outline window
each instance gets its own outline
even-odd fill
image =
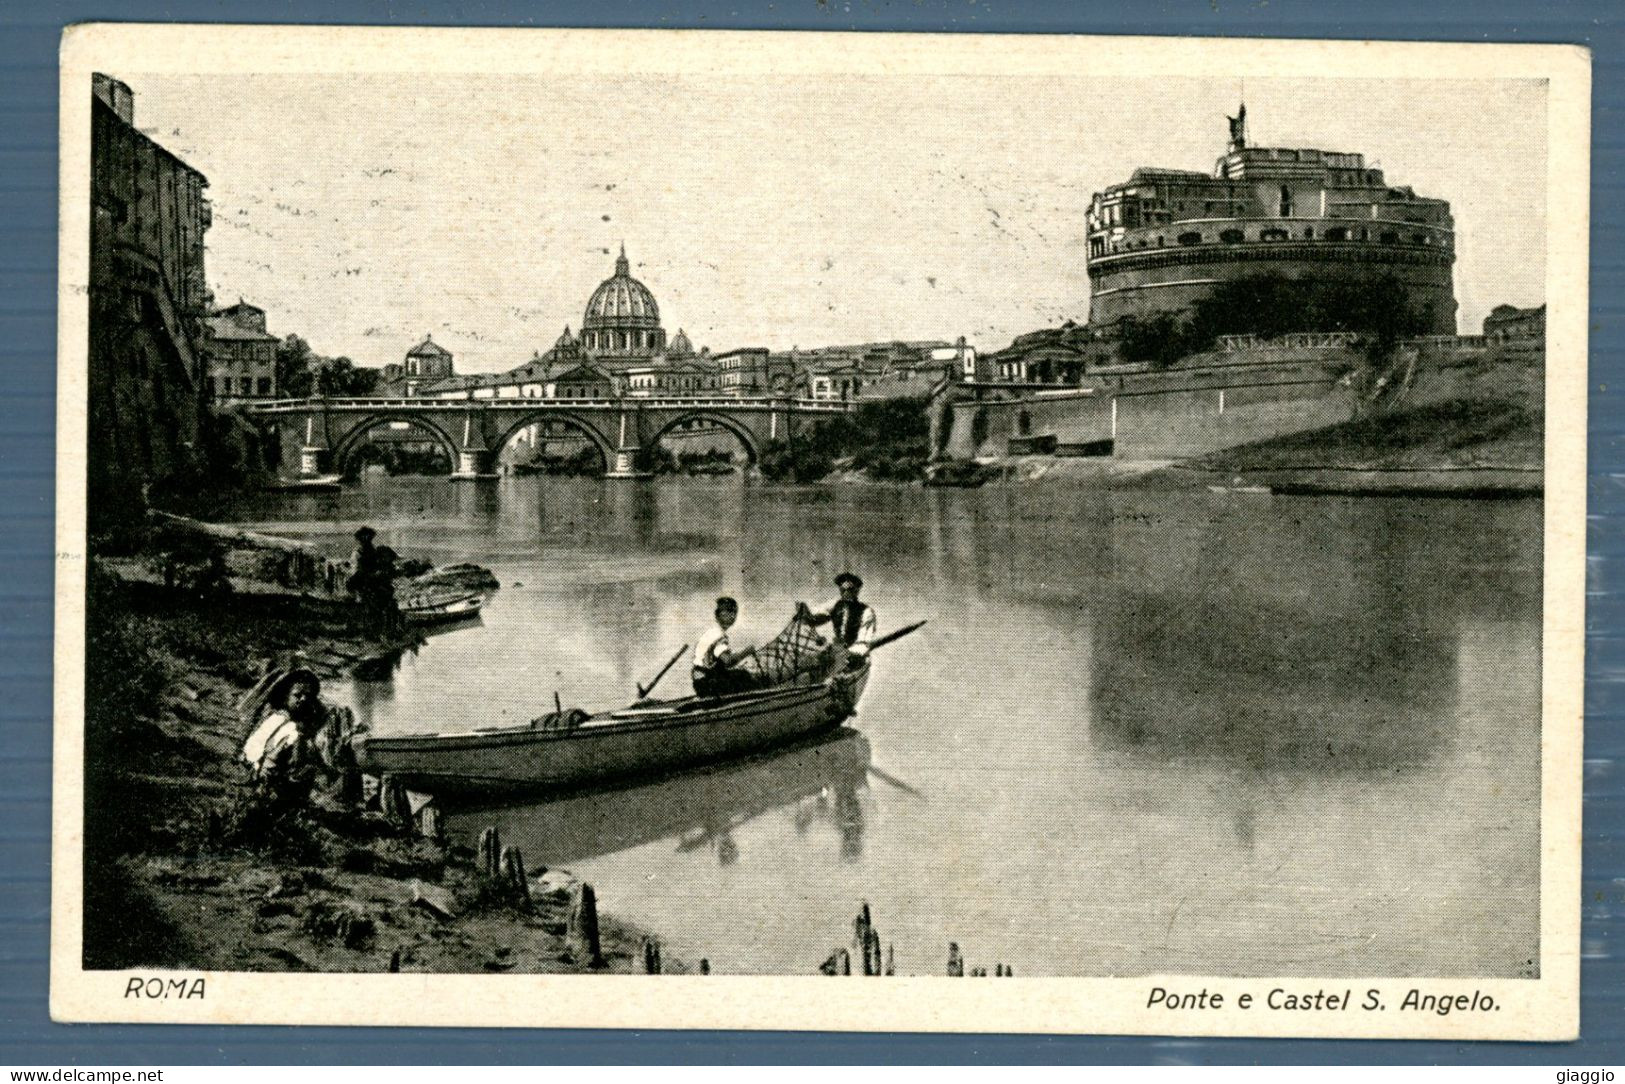
[[[1380,235],[1379,239],[1381,243],[1388,244],[1394,244],[1399,242],[1399,236],[1397,231],[1383,231]]]
[[[1345,228],[1335,227],[1327,230],[1324,235],[1326,240],[1333,241],[1344,241],[1348,239],[1348,233]]]
[[[1193,231],[1180,234],[1177,239],[1179,244],[1186,246],[1200,244],[1202,241],[1202,235],[1198,232]]]
[[[271,379],[267,377],[262,377],[257,379],[257,394],[263,396],[267,396],[271,394]]]
[[[1306,227],[1303,232],[1304,239],[1313,239],[1314,235],[1314,231],[1313,227]]]
[[[244,395],[248,395],[252,393],[252,378],[244,377],[239,380],[240,388],[240,394]]]
[[[1290,217],[1293,213],[1293,197],[1290,188],[1283,184],[1280,188],[1279,213],[1281,217]]]
[[[1243,231],[1238,229],[1227,229],[1220,233],[1220,241],[1229,244],[1240,243],[1245,241],[1245,235]]]

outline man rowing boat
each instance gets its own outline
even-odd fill
[[[754,645],[737,651],[731,649],[728,631],[738,618],[738,602],[730,597],[724,596],[717,599],[714,615],[717,623],[700,636],[696,643],[692,666],[692,680],[696,696],[713,697],[749,691],[757,687],[756,676],[739,664],[757,653]]]
[[[859,656],[867,654],[876,634],[877,618],[874,609],[858,599],[863,585],[862,579],[852,572],[842,572],[834,581],[840,592],[839,597],[821,609],[813,610],[803,604],[799,604],[799,612],[806,622],[814,626],[831,623],[833,640],[852,654]]]

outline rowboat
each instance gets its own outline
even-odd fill
[[[426,624],[455,621],[470,618],[478,614],[484,602],[484,594],[477,592],[429,593],[401,598],[397,604],[401,616],[410,623]]]
[[[333,493],[342,491],[342,476],[336,474],[287,480],[277,480],[266,483],[262,488],[270,492],[306,492]]]
[[[411,593],[433,590],[485,591],[498,589],[499,583],[493,573],[485,567],[470,563],[459,563],[431,570],[411,579],[401,586]]]
[[[590,715],[580,710],[556,711],[524,725],[478,729],[472,732],[387,736],[364,732],[356,735],[351,744],[362,772],[391,775],[405,786],[440,796],[477,796],[508,792],[566,791],[608,782],[657,777],[681,769],[760,752],[834,729],[854,712],[869,678],[870,664],[866,657],[830,675],[802,674],[798,681],[721,697],[640,700],[625,708]]]

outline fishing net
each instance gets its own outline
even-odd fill
[[[745,662],[761,686],[788,683],[799,675],[819,670],[827,657],[826,642],[798,612],[784,629],[774,638],[759,646],[755,654]]]

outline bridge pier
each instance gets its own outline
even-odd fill
[[[652,477],[652,472],[640,469],[639,460],[642,449],[636,445],[624,445],[616,449],[615,462],[604,477],[620,479],[638,479]]]
[[[643,411],[629,412],[623,409],[618,420],[618,438],[614,464],[605,476],[609,478],[632,479],[651,477],[652,472],[641,470],[639,460],[642,450],[640,441],[643,431]]]
[[[307,479],[314,478],[330,473],[331,459],[331,452],[327,447],[306,445],[300,449],[300,476]]]
[[[318,477],[330,472],[332,461],[331,452],[323,435],[317,432],[316,420],[314,416],[306,418],[304,438],[300,450],[300,476],[307,479]]]
[[[499,476],[494,468],[494,455],[484,448],[463,448],[458,450],[453,472],[451,477],[455,479],[474,480],[495,478]]]
[[[487,448],[482,433],[482,427],[477,425],[473,416],[465,416],[462,437],[457,448],[452,478],[462,480],[479,480],[499,477],[494,468],[496,455]]]

